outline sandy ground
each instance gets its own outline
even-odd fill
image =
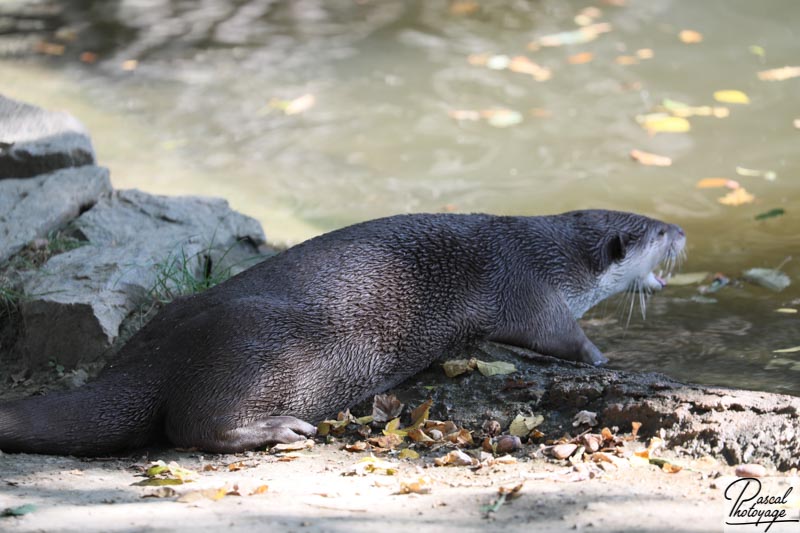
[[[424,467],[425,459],[399,461],[397,474],[342,475],[368,453],[346,453],[339,444],[320,444],[299,453],[296,460],[285,462],[265,453],[206,457],[196,454],[162,450],[145,456],[108,460],[9,454],[0,456],[0,510],[32,503],[36,508],[26,515],[0,518],[0,530],[9,532],[58,531],[253,531],[407,531],[413,527],[429,531],[509,531],[723,531],[723,502],[718,475],[732,475],[732,469],[709,460],[684,461],[685,470],[670,475],[653,465],[622,467],[582,481],[557,481],[552,473],[569,471],[568,463],[522,457],[518,464],[496,465],[476,470],[464,466]],[[181,466],[199,471],[197,481],[174,487],[176,494],[166,498],[145,498],[162,489],[131,485],[143,479],[140,468],[155,459],[178,462]],[[231,488],[237,484],[241,496],[229,495],[217,500],[177,501],[178,496],[203,489]],[[506,503],[488,518],[483,507],[495,501],[500,487],[511,488],[523,482],[519,497]],[[428,476],[431,481],[429,494],[399,494],[400,481]],[[242,461],[244,469],[229,472],[228,464]],[[259,494],[249,494],[263,485],[269,488]],[[209,464],[219,470],[203,470]]]

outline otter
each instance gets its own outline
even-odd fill
[[[624,290],[657,291],[666,283],[652,271],[661,264],[669,268],[684,251],[685,235],[680,227],[632,213],[586,209],[553,216],[516,217],[479,214],[414,214],[393,216],[352,225],[306,241],[260,263],[205,292],[175,299],[134,335],[95,380],[78,389],[0,404],[0,451],[89,456],[113,454],[147,445],[164,436],[175,446],[217,453],[239,452],[277,442],[289,442],[315,435],[315,423],[374,394],[390,389],[441,357],[451,356],[482,339],[504,342],[558,358],[598,365],[607,361],[575,321],[597,302]]]

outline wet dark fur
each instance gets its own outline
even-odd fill
[[[173,301],[131,339],[118,356],[98,378],[80,389],[0,404],[0,449],[6,452],[99,455],[142,446],[165,434],[174,445],[216,452],[236,452],[274,441],[290,441],[314,431],[295,418],[314,422],[395,385],[423,369],[439,357],[453,355],[481,338],[508,342],[567,359],[592,360],[594,347],[580,328],[565,302],[569,294],[590,291],[610,264],[635,252],[638,240],[663,223],[637,215],[600,211],[587,211],[547,217],[500,217],[485,215],[407,215],[374,220],[322,235],[281,253],[206,292]]]

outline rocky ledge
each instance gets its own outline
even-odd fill
[[[87,373],[94,373],[131,332],[142,326],[158,304],[188,290],[199,290],[241,270],[271,253],[258,221],[231,210],[225,200],[194,197],[160,197],[133,190],[112,190],[107,169],[96,166],[90,139],[76,119],[62,113],[53,113],[0,97],[0,372],[0,398],[20,396],[46,388],[80,385]],[[661,436],[676,453],[695,456],[712,455],[729,463],[756,462],[783,470],[800,467],[800,399],[784,395],[683,384],[659,374],[611,371],[555,360],[515,348],[487,344],[464,356],[512,362],[517,368],[512,377],[472,375],[447,378],[437,364],[392,391],[408,405],[416,405],[433,396],[432,416],[477,429],[488,419],[499,421],[504,430],[515,415],[525,413],[543,416],[539,431],[553,439],[589,430],[573,421],[578,411],[589,411],[596,419],[595,424],[630,432],[633,422],[640,422],[639,436]]]

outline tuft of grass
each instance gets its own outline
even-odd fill
[[[51,231],[46,238],[38,238],[33,241],[10,260],[10,267],[15,270],[21,271],[37,269],[53,256],[78,248],[88,243],[70,235],[69,229]]]
[[[226,280],[231,277],[234,265],[220,266],[229,252],[233,249],[233,245],[227,249],[216,263],[212,260],[211,245],[193,255],[187,255],[183,248],[178,252],[170,255],[163,261],[155,265],[156,273],[156,280],[149,292],[152,299],[158,304],[166,304],[178,297],[202,292]]]
[[[19,303],[23,298],[24,294],[10,287],[0,285],[0,317],[8,316],[12,316],[18,311]]]

